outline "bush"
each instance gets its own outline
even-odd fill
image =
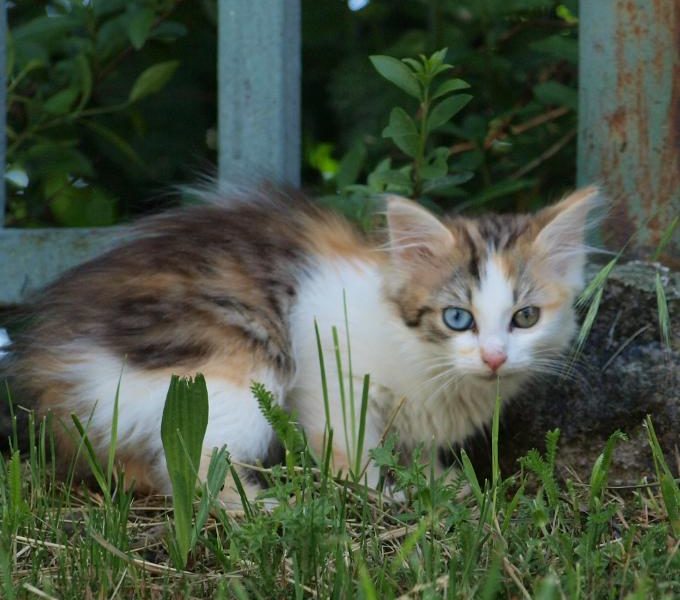
[[[417,195],[423,202],[444,208],[534,208],[572,186],[575,170],[577,23],[575,0],[410,0],[398,3],[372,0],[361,10],[351,11],[346,2],[303,1],[303,178],[305,183],[357,217],[364,212],[368,193],[390,190]],[[157,193],[175,183],[189,181],[215,161],[216,87],[216,0],[186,3],[181,0],[56,0],[15,4],[9,12],[8,181],[7,223],[11,226],[63,225],[72,226],[109,225],[164,206]],[[442,60],[453,65],[445,77],[467,81],[472,99],[452,121],[448,120],[429,136],[425,155],[438,149],[438,165],[459,183],[428,190],[397,185],[400,175],[384,175],[385,170],[409,175],[409,156],[382,135],[396,106],[418,122],[423,100],[409,96],[379,77],[367,57],[377,54],[401,58],[428,55],[445,46],[448,50]]]
[[[171,183],[188,180],[197,168],[215,160],[214,151],[206,145],[206,131],[215,126],[216,102],[215,64],[216,44],[214,3],[204,2],[202,11],[179,0],[100,0],[93,2],[60,0],[51,2],[18,3],[9,10],[10,32],[8,48],[8,162],[9,184],[7,224],[27,226],[54,224],[69,226],[109,225],[136,213],[145,212],[159,203],[143,200]]]

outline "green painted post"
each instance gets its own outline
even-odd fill
[[[219,38],[218,81],[220,93],[219,110],[219,168],[221,181],[252,179],[268,177],[280,182],[299,183],[300,169],[300,0],[219,0]]]
[[[6,95],[7,85],[6,62],[6,37],[7,23],[6,4],[5,0],[0,0],[0,130],[2,133],[0,135],[0,230],[4,224],[6,191],[5,193],[5,160],[6,138],[5,117],[6,119]]]
[[[251,179],[264,176],[283,182],[299,183],[300,159],[300,0],[219,0],[219,74],[220,175],[223,180]],[[62,272],[110,248],[128,235],[126,228],[13,230],[2,228],[4,212],[4,194],[0,194],[0,305],[21,302],[29,292],[47,283]],[[0,70],[2,74],[0,96],[0,128],[4,129],[4,96],[5,34],[4,25],[6,0],[0,0]],[[0,146],[0,176],[4,166],[4,138]]]
[[[680,211],[680,5],[677,0],[580,0],[580,87],[578,165],[578,183],[601,182],[614,205],[603,230],[605,244],[617,251],[632,235],[632,253],[644,259],[652,256],[664,233]],[[680,264],[680,236],[677,231],[660,258],[670,264]]]

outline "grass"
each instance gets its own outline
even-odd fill
[[[429,468],[417,461],[406,467],[398,466],[394,439],[389,437],[373,456],[383,467],[393,469],[396,482],[408,492],[409,502],[396,506],[353,480],[332,477],[326,455],[314,461],[292,419],[274,404],[265,389],[256,385],[252,389],[287,450],[285,464],[261,471],[272,487],[265,494],[280,501],[270,513],[244,500],[244,511],[224,511],[215,505],[213,491],[226,474],[225,452],[214,458],[208,484],[202,486],[192,505],[176,505],[166,497],[136,498],[122,487],[119,473],[110,483],[102,467],[99,491],[57,480],[51,459],[53,445],[44,422],[36,428],[26,455],[13,451],[0,462],[0,597],[5,598],[361,598],[671,598],[680,596],[679,510],[680,493],[661,452],[650,419],[646,425],[659,483],[643,483],[623,496],[607,487],[607,474],[614,445],[626,443],[621,433],[614,434],[593,466],[589,483],[560,478],[554,470],[560,432],[549,432],[545,455],[533,450],[519,463],[516,475],[503,479],[498,469],[498,410],[492,430],[493,480],[480,482],[465,456],[460,481],[437,480]],[[166,410],[164,442],[173,469],[186,469],[194,444],[180,426],[192,427],[185,414],[178,422],[178,446],[169,451],[172,417]],[[459,498],[464,482],[472,492]],[[183,383],[183,394],[198,393]]]

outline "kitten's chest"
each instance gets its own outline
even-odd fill
[[[380,414],[393,414],[393,426],[403,445],[414,446],[420,443],[446,446],[461,443],[473,433],[487,424],[492,417],[495,403],[495,390],[490,386],[457,385],[431,392],[417,393],[413,392],[409,395],[402,395],[393,391],[389,395],[383,390],[372,399],[378,403],[384,403],[386,398],[390,398],[390,409],[380,408]]]

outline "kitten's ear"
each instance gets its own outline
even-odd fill
[[[533,249],[544,265],[575,289],[580,289],[583,284],[583,271],[588,248],[585,241],[587,230],[598,223],[597,208],[604,206],[604,202],[597,187],[591,186],[576,191],[559,202],[540,211],[534,218],[539,230],[533,242]]]
[[[386,212],[389,237],[389,248],[394,260],[398,262],[409,262],[443,256],[450,252],[454,245],[453,235],[435,216],[414,202],[398,196],[389,196],[386,200]]]

